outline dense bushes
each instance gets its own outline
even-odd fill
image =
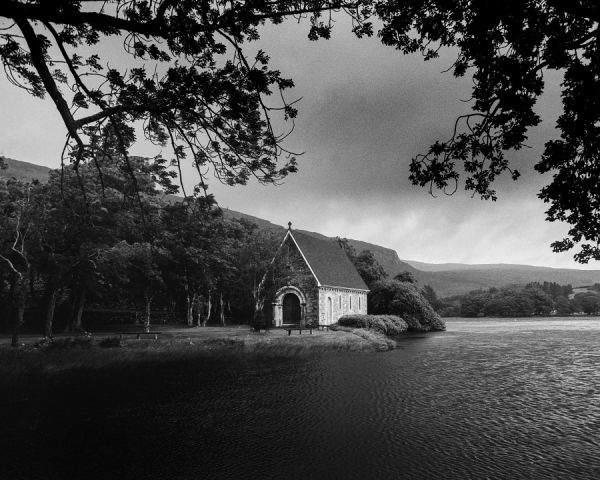
[[[403,282],[396,280],[384,280],[375,283],[372,287],[368,298],[369,302],[369,311],[375,314],[391,314],[399,316],[407,323],[409,331],[441,331],[445,330],[445,324],[441,317],[435,312],[429,303],[414,284]]]
[[[374,315],[352,314],[341,316],[337,323],[341,326],[356,328],[368,328],[388,336],[396,336],[408,330],[408,324],[401,318],[393,315]]]

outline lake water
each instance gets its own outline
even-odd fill
[[[414,479],[463,479],[600,478],[600,318],[578,319],[448,319],[447,332],[405,337],[395,351],[384,353],[343,353],[284,359],[214,360],[212,365],[188,365],[174,371],[157,369],[132,379],[126,372],[104,377],[78,379],[87,386],[63,394],[48,390],[54,400],[35,407],[51,410],[40,413],[21,449],[11,440],[9,465],[20,462],[19,470],[8,467],[9,478],[22,478],[267,479]]]

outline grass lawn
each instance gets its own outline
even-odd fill
[[[366,330],[345,328],[337,331],[323,331],[313,330],[313,334],[293,332],[290,337],[286,330],[274,329],[267,332],[254,332],[248,326],[177,328],[160,326],[151,330],[161,332],[158,339],[147,337],[139,340],[130,335],[119,341],[118,334],[108,331],[95,333],[89,338],[79,337],[63,334],[57,335],[51,344],[44,344],[39,336],[25,335],[21,337],[22,347],[11,348],[9,335],[0,335],[0,377],[9,382],[38,375],[49,375],[79,368],[101,369],[105,367],[115,367],[148,363],[166,364],[206,357],[235,356],[292,357],[298,355],[332,351],[383,351],[393,349],[396,343],[381,335]]]

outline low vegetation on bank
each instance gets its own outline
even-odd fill
[[[394,349],[395,343],[376,331],[367,331],[345,327],[330,331],[314,331],[310,334],[288,336],[285,330],[270,330],[266,333],[251,332],[248,328],[207,327],[200,329],[180,329],[164,330],[157,341],[152,338],[137,340],[133,335],[122,339],[115,335],[101,336],[82,335],[58,337],[51,341],[26,338],[20,349],[12,348],[8,341],[0,345],[0,378],[8,379],[29,378],[33,375],[44,375],[81,368],[100,369],[106,367],[134,367],[139,364],[156,363],[166,364],[181,361],[190,361],[223,357],[291,357],[328,352],[369,352]]]
[[[338,321],[339,326],[373,330],[384,335],[392,337],[400,335],[408,330],[408,324],[402,318],[391,315],[377,315],[353,314],[351,315],[343,315]]]

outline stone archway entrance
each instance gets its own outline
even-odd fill
[[[289,324],[300,325],[301,317],[301,308],[300,301],[298,297],[295,293],[288,293],[283,296],[282,315],[283,324]]]
[[[306,299],[301,290],[293,286],[286,286],[276,291],[274,302],[272,303],[273,309],[273,319],[275,327],[279,327],[285,324],[289,324],[298,325],[304,327],[305,325]]]

